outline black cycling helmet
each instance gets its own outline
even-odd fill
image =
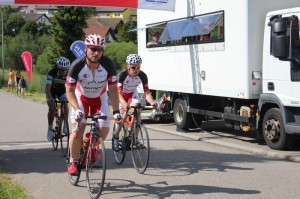
[[[129,65],[134,65],[143,63],[142,62],[142,61],[141,57],[137,54],[129,54],[126,59],[126,63]]]

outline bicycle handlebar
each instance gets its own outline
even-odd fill
[[[107,116],[106,115],[102,115],[99,113],[97,113],[92,116],[85,116],[86,119],[92,119],[92,121],[95,121],[99,119],[107,119]],[[80,125],[81,121],[78,121],[76,124],[76,126],[74,130],[72,131],[76,133],[77,131],[78,133],[79,127],[79,123]]]

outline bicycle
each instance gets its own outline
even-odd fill
[[[154,106],[141,106],[141,103],[136,106],[128,106],[123,118],[119,124],[115,122],[113,127],[113,131],[121,131],[119,135],[119,151],[114,151],[114,156],[117,164],[121,165],[125,158],[127,151],[131,151],[131,155],[133,164],[135,168],[138,173],[143,174],[147,168],[149,160],[150,152],[150,143],[147,129],[142,122],[138,120],[138,111],[142,109],[147,110],[152,110]],[[129,114],[130,108],[133,108],[133,113]]]
[[[69,127],[67,118],[65,121],[65,106],[67,106],[68,101],[61,101],[55,100],[54,103],[55,103],[56,111],[54,117],[54,122],[55,126],[53,130],[53,137],[52,141],[53,149],[56,150],[57,150],[58,146],[58,142],[60,142],[60,144],[61,148],[66,156],[67,152],[67,151],[69,147]],[[63,132],[63,128],[65,124],[67,128],[67,132],[65,135]],[[66,138],[67,147],[66,145],[65,149],[63,145],[64,142],[64,138]],[[66,123],[66,124],[63,123],[67,122]]]
[[[96,131],[97,125],[97,119],[107,119],[107,116],[104,116],[99,113],[92,116],[87,116],[86,119],[90,119],[93,121],[85,124],[90,126],[91,128],[89,133],[86,133],[86,137],[88,137],[88,143],[83,142],[83,144],[79,152],[78,159],[78,174],[74,175],[68,174],[70,182],[72,185],[76,186],[79,180],[82,168],[86,169],[87,186],[91,198],[99,198],[100,195],[103,189],[105,179],[106,171],[106,155],[104,141],[102,137],[98,135]],[[70,152],[68,149],[67,163],[70,164]],[[79,123],[76,124],[78,125],[74,131],[78,130]]]

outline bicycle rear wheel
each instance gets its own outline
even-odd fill
[[[138,173],[143,174],[147,168],[149,160],[150,152],[150,143],[147,129],[146,128],[143,124],[139,122],[133,130],[132,135],[131,151],[133,164],[135,168]],[[135,132],[139,131],[137,136]]]
[[[74,175],[71,175],[68,173],[69,180],[72,185],[75,186],[76,186],[79,180],[81,173],[81,168],[82,170],[81,164],[83,160],[84,152],[85,151],[81,148],[79,153],[78,156],[78,174]],[[68,149],[67,158],[67,165],[69,165],[70,161],[70,149]]]
[[[126,148],[129,148],[125,146],[127,146],[127,141],[125,137],[127,131],[128,130],[123,127],[120,133],[119,138],[120,138],[119,141],[119,150],[118,152],[114,151],[114,156],[116,161],[118,165],[121,165],[123,162],[125,158],[126,154]],[[113,129],[114,131],[115,127],[115,125]]]
[[[104,142],[102,138],[100,136],[99,140],[99,144],[97,144],[95,149],[94,150],[92,145],[88,147],[87,160],[86,169],[87,187],[91,198],[96,199],[94,198],[99,198],[100,195],[103,189],[104,184],[105,180],[106,170],[106,156]]]

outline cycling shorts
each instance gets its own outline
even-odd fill
[[[82,95],[78,96],[79,95],[76,95],[78,103],[79,103],[80,110],[82,110],[85,116],[97,114],[95,113],[101,113],[101,115],[103,115],[107,116],[107,119],[99,119],[98,122],[97,126],[100,127],[110,127],[110,116],[109,107],[107,91],[100,96],[101,97],[95,98],[88,98]],[[71,123],[76,123],[76,119],[77,117],[74,109],[72,107],[71,112]],[[86,119],[82,119],[81,122],[86,123]]]
[[[135,89],[133,93],[122,93],[122,95],[124,99],[127,103],[128,105],[132,105],[140,103],[139,96],[137,89]],[[122,105],[120,102],[119,107],[120,109],[124,107]]]

